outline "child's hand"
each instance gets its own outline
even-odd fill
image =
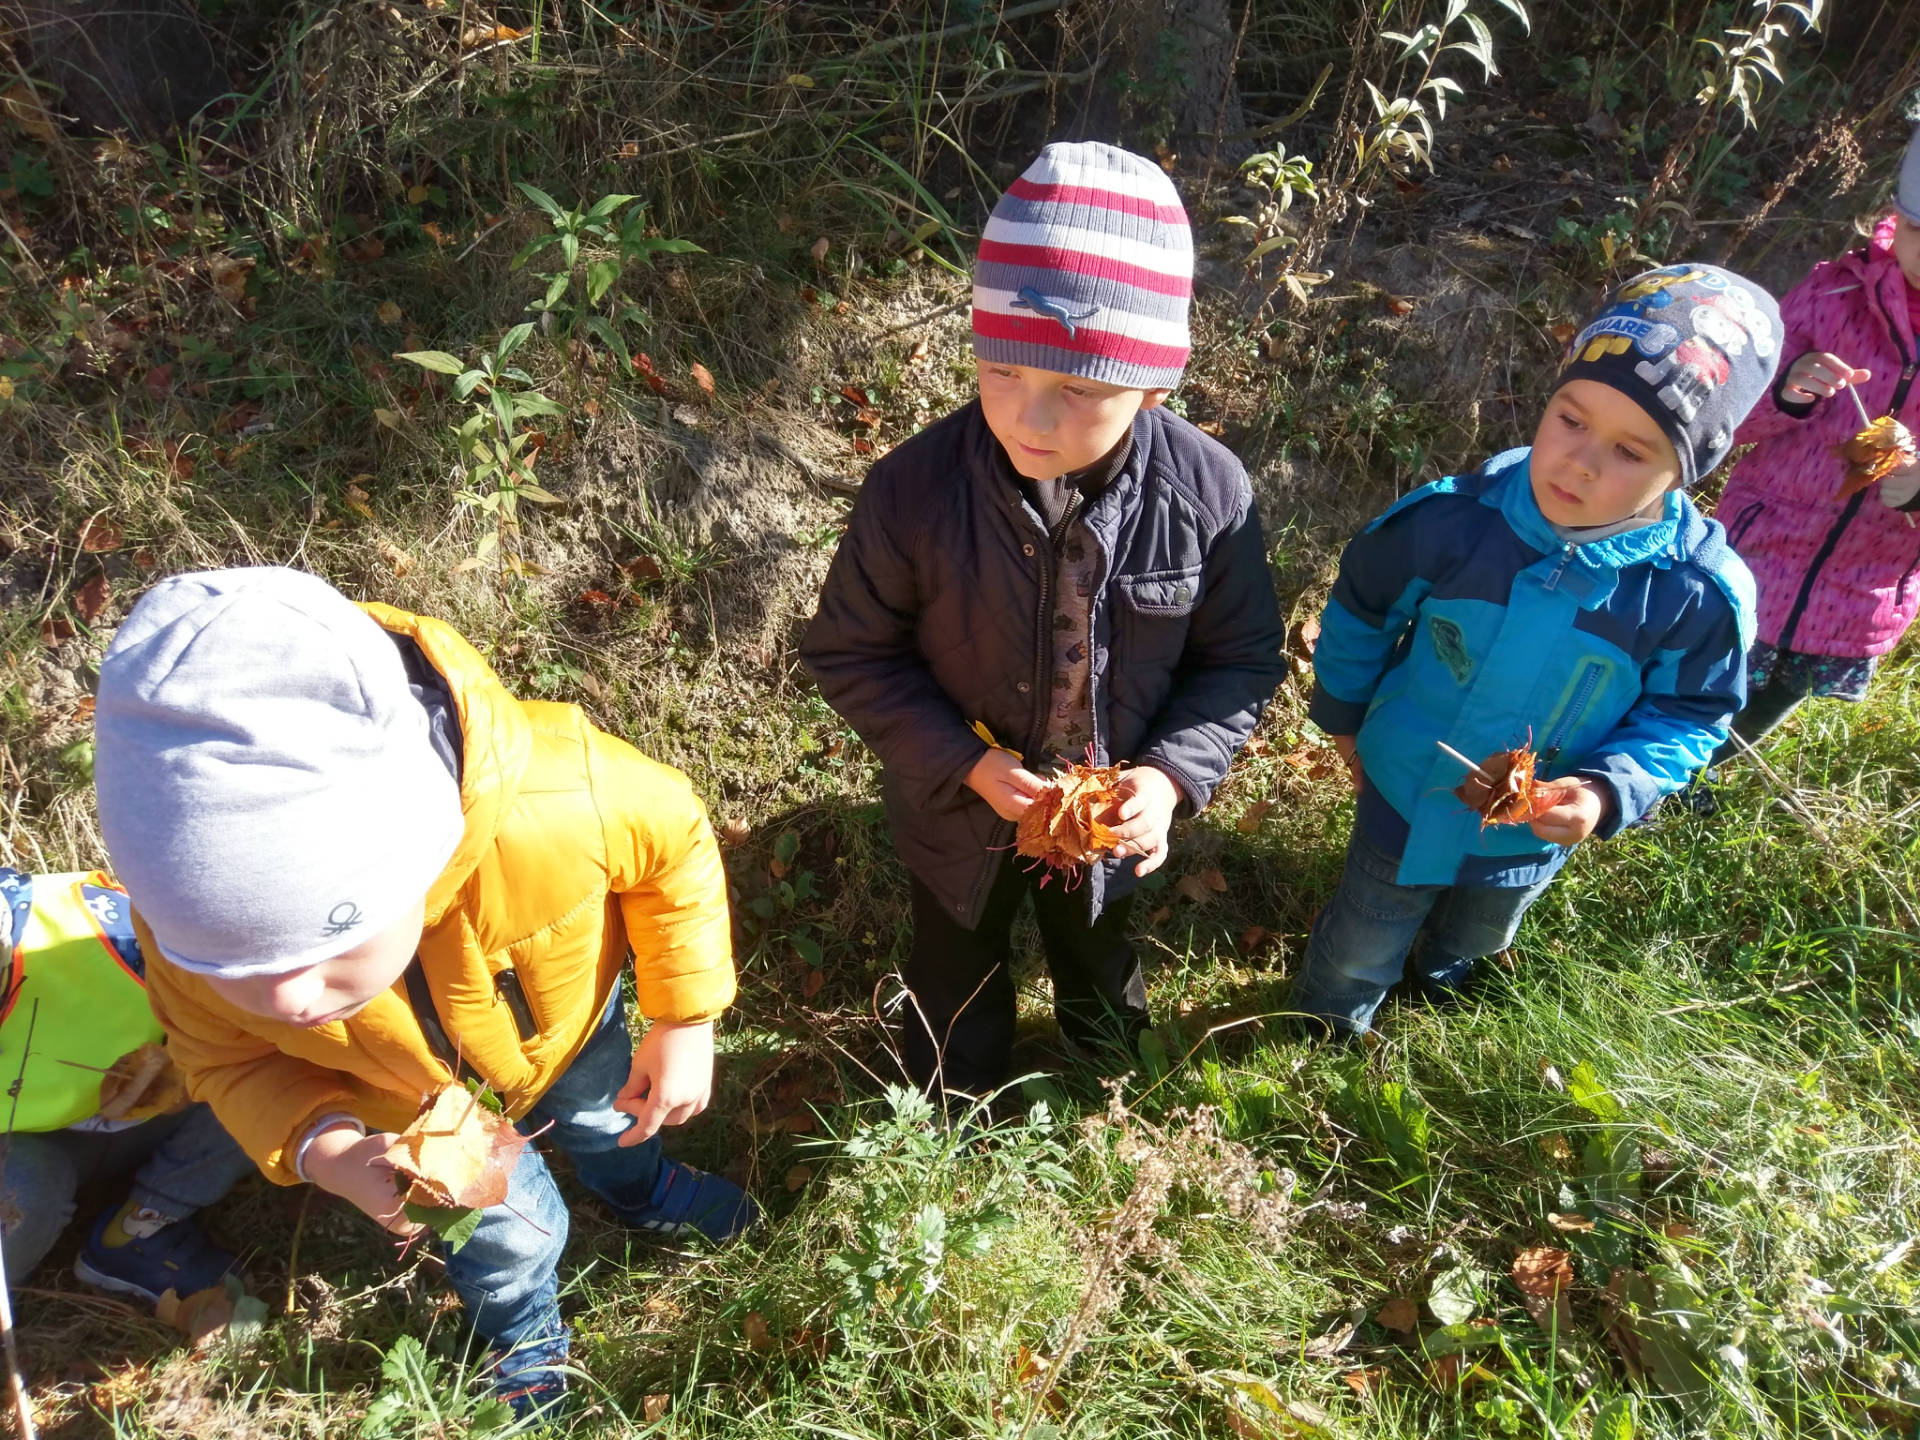
[[[1341,758],[1347,767],[1351,784],[1356,793],[1360,792],[1364,785],[1364,774],[1360,760],[1357,754],[1357,741],[1355,735],[1337,735],[1330,737]]]
[[[683,1023],[654,1021],[636,1049],[628,1080],[613,1102],[614,1109],[635,1116],[635,1123],[618,1137],[619,1146],[637,1145],[653,1136],[663,1125],[681,1125],[706,1109],[711,1095],[714,1050],[712,1022]]]
[[[1002,749],[990,748],[970,770],[964,783],[982,797],[1001,819],[1017,821],[1035,798],[1046,791],[1050,782],[1026,770],[1018,757]]]
[[[1781,386],[1780,395],[1790,403],[1801,404],[1831,397],[1841,389],[1867,381],[1873,376],[1871,370],[1857,369],[1832,352],[1810,352],[1802,355],[1792,363]]]
[[[404,1216],[394,1168],[386,1154],[399,1137],[392,1131],[361,1135],[349,1126],[338,1126],[322,1131],[309,1142],[304,1159],[304,1172],[315,1185],[352,1203],[385,1229],[404,1238],[414,1236],[424,1228]]]
[[[1594,782],[1575,778],[1536,782],[1535,792],[1539,802],[1548,804],[1548,808],[1538,811],[1530,823],[1531,830],[1538,837],[1551,843],[1568,846],[1577,844],[1589,837],[1605,817],[1607,800],[1602,788]]]
[[[1124,771],[1115,788],[1119,798],[1112,827],[1119,841],[1110,852],[1116,859],[1132,854],[1144,856],[1135,868],[1137,876],[1147,876],[1162,865],[1168,853],[1168,831],[1182,795],[1170,777],[1153,765],[1142,765]]]

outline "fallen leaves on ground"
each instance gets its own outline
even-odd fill
[[[1567,1292],[1574,1280],[1569,1251],[1553,1247],[1530,1247],[1519,1252],[1512,1263],[1511,1275],[1523,1298],[1523,1304],[1538,1327],[1549,1336],[1567,1336],[1572,1330],[1572,1314]]]
[[[1105,819],[1119,801],[1117,786],[1123,769],[1119,766],[1095,766],[1077,763],[1067,767],[1021,816],[1016,833],[1016,852],[1065,875],[1071,882],[1085,865],[1104,856],[1118,842]]]
[[[260,1327],[269,1315],[264,1301],[247,1293],[236,1278],[230,1276],[222,1283],[182,1297],[171,1287],[162,1293],[155,1307],[156,1317],[188,1337],[196,1350],[206,1350],[222,1338],[239,1339]]]
[[[1413,1332],[1417,1327],[1419,1318],[1417,1303],[1410,1298],[1401,1296],[1387,1300],[1376,1312],[1374,1318],[1378,1324],[1397,1333],[1406,1334]]]
[[[1251,804],[1236,823],[1237,830],[1245,835],[1257,832],[1268,813],[1272,810],[1275,802],[1268,799],[1262,799]]]
[[[103,613],[110,598],[109,584],[104,574],[95,574],[82,585],[73,600],[74,608],[84,622],[91,624]]]
[[[390,541],[382,539],[375,543],[375,551],[389,567],[396,578],[405,576],[415,562],[410,553]]]
[[[1222,872],[1217,867],[1202,871],[1191,872],[1182,876],[1174,887],[1178,895],[1197,904],[1207,904],[1215,894],[1224,894],[1229,887]]]
[[[696,361],[689,366],[691,376],[704,396],[711,400],[715,393],[715,380],[710,371],[702,364]]]
[[[106,553],[119,550],[124,542],[123,531],[117,523],[101,515],[95,515],[83,523],[78,535],[78,546],[85,553]]]

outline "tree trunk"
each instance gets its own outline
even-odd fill
[[[0,0],[0,12],[23,37],[35,71],[60,91],[54,110],[73,128],[82,132],[108,133],[122,131],[142,140],[161,138],[231,88],[201,18],[184,0]]]

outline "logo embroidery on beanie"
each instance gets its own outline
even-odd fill
[[[1014,300],[1007,302],[1010,308],[1030,309],[1038,314],[1055,320],[1065,328],[1070,339],[1076,337],[1078,325],[1098,314],[1103,307],[1096,305],[1077,315],[1070,313],[1065,303],[1047,297],[1031,286],[1020,288]]]
[[[336,938],[349,932],[361,923],[363,915],[356,903],[343,900],[330,910],[323,931],[323,938]]]
[[[1658,397],[1686,423],[1692,423],[1704,401],[1731,377],[1729,357],[1742,354],[1750,342],[1757,356],[1770,356],[1776,346],[1771,325],[1746,293],[1731,289],[1699,298],[1688,315],[1694,334],[1657,363],[1642,361],[1636,368],[1636,375],[1657,389]]]

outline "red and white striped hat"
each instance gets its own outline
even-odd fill
[[[972,317],[975,356],[982,361],[1047,369],[1140,390],[1177,387],[1190,353],[1188,311],[1192,288],[1193,250],[1189,223],[1176,188],[1153,161],[1104,143],[1050,144],[998,201],[986,225],[975,266]]]

